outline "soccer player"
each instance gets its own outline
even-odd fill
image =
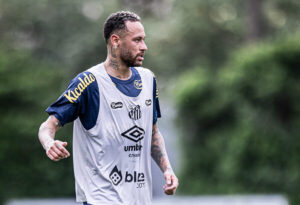
[[[67,147],[67,143],[55,139],[55,134],[58,129],[67,123],[74,121],[73,138],[73,156],[76,192],[76,201],[84,204],[99,205],[146,205],[151,204],[152,192],[151,155],[162,171],[167,184],[163,188],[166,194],[173,195],[178,187],[178,180],[170,164],[166,151],[163,138],[157,126],[157,118],[161,117],[159,104],[157,87],[155,77],[151,71],[141,67],[147,47],[145,43],[145,32],[139,16],[131,12],[120,11],[109,16],[104,25],[104,36],[107,46],[107,60],[77,75],[71,82],[67,89],[46,111],[50,117],[39,127],[39,139],[49,158],[55,162],[70,156]]]

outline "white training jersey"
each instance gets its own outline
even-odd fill
[[[125,95],[117,89],[105,69],[103,62],[87,70],[92,73],[98,83],[99,91],[99,110],[96,125],[87,131],[78,117],[74,122],[73,139],[73,152],[74,168],[76,188],[76,198],[77,202],[87,202],[93,205],[144,205],[151,204],[152,192],[151,159],[151,142],[153,122],[153,75],[151,71],[141,67],[136,69],[141,77],[141,83],[138,80],[135,85],[142,92],[136,97],[130,97]]]

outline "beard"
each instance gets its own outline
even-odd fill
[[[142,65],[142,61],[138,61],[137,58],[142,54],[138,54],[134,56],[128,49],[122,49],[120,53],[120,58],[127,67],[131,67],[140,66]]]

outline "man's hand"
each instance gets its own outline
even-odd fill
[[[173,171],[167,155],[165,147],[164,140],[158,129],[156,124],[154,125],[153,126],[152,134],[151,149],[151,155],[162,171],[163,171],[165,180],[166,180],[166,185],[163,187],[165,194],[170,195],[174,195],[179,184],[176,176]]]
[[[66,158],[70,156],[70,154],[65,147],[67,146],[67,142],[63,142],[58,140],[54,140],[56,131],[61,127],[61,125],[59,121],[54,115],[50,115],[46,121],[40,125],[38,136],[40,141],[43,147],[46,151],[47,156],[52,160],[54,161],[58,161],[61,159]]]
[[[64,142],[57,140],[50,142],[46,145],[47,147],[46,153],[49,158],[54,161],[58,161],[62,159],[66,158],[70,156],[70,154],[65,147],[67,146],[67,142]]]
[[[164,189],[165,194],[170,195],[174,195],[179,184],[178,179],[174,173],[175,172],[171,171],[167,170],[164,174],[164,177],[166,181],[166,185],[163,187]]]

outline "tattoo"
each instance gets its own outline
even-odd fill
[[[113,46],[111,46],[111,55],[113,58],[117,58],[116,54],[113,48]]]
[[[151,155],[154,160],[163,172],[167,171],[168,170],[172,170],[165,148],[164,141],[159,131],[156,126],[154,126],[152,132],[151,152]]]
[[[109,62],[109,66],[116,70],[120,69],[119,68],[118,61],[116,60],[110,59]]]
[[[111,58],[109,60],[109,66],[114,69],[117,70],[119,69],[119,65],[117,59],[116,60],[117,56],[115,52],[115,50],[111,44],[110,50]]]

